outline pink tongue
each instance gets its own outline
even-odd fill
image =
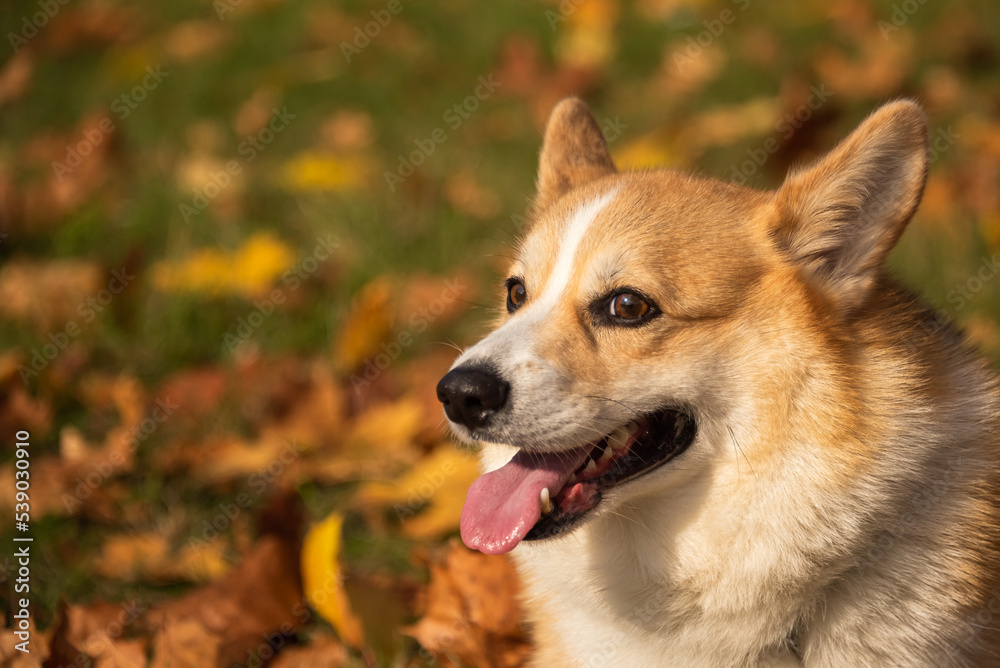
[[[463,542],[469,547],[488,554],[500,554],[510,552],[524,537],[541,516],[540,495],[542,489],[547,487],[553,499],[576,468],[582,464],[590,451],[589,446],[574,451],[555,453],[527,453],[521,450],[504,466],[477,479],[470,488],[462,511],[460,526]]]

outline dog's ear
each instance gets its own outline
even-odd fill
[[[536,206],[543,209],[570,190],[587,182],[616,171],[601,130],[584,102],[577,98],[567,98],[558,103],[550,115],[541,151],[538,176]]]
[[[926,120],[920,106],[908,99],[885,104],[873,113],[831,152],[812,166],[790,174],[777,194],[778,224],[772,231],[779,246],[847,313],[864,304],[888,253],[895,244],[918,206],[926,179],[928,146]]]

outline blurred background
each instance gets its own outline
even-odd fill
[[[433,388],[457,352],[484,333],[498,310],[506,251],[529,217],[537,154],[547,113],[562,96],[579,95],[592,107],[620,167],[668,166],[766,188],[778,185],[789,167],[820,155],[887,98],[913,95],[926,106],[932,135],[931,174],[922,206],[891,260],[897,272],[994,359],[1000,350],[997,248],[1000,232],[1000,5],[968,1],[848,0],[838,3],[743,0],[601,0],[421,1],[219,0],[137,3],[108,0],[15,0],[0,5],[5,44],[0,49],[0,586],[7,627],[0,635],[0,666],[331,666],[520,665],[531,647],[517,602],[517,581],[506,559],[470,553],[455,542],[460,507],[476,470],[473,453],[449,440]],[[29,442],[30,521],[15,520],[16,441]],[[14,649],[23,597],[29,599],[31,655]],[[31,536],[28,578],[13,554]]]

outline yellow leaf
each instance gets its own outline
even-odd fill
[[[616,39],[614,33],[620,8],[616,0],[585,0],[568,13],[566,30],[560,32],[555,45],[555,54],[558,62],[571,67],[596,68],[603,67],[611,60],[616,49]]]
[[[228,253],[215,248],[198,249],[189,256],[178,261],[162,261],[153,266],[153,281],[157,289],[166,292],[191,292],[219,295],[233,294],[253,298],[266,292],[276,278],[295,262],[295,254],[289,246],[268,232],[254,233],[240,248]]]
[[[345,644],[360,648],[364,643],[363,628],[353,612],[343,586],[343,577],[339,562],[343,516],[335,511],[320,523],[311,528],[305,538],[301,554],[301,568],[305,595],[312,608],[331,624]]]
[[[395,402],[375,406],[359,416],[351,429],[348,440],[352,442],[359,442],[366,446],[373,446],[379,450],[394,449],[410,444],[418,434],[422,424],[424,409],[420,402],[412,398],[403,398]]]
[[[369,162],[360,156],[346,156],[329,153],[304,152],[299,154],[286,163],[283,170],[283,181],[288,189],[298,191],[339,191],[356,189],[364,185],[367,180],[370,169]]]
[[[668,166],[677,162],[677,150],[675,144],[665,131],[657,131],[635,139],[613,153],[614,162],[624,168],[637,169],[644,169]]]
[[[433,538],[457,529],[469,486],[480,474],[476,456],[448,445],[437,449],[393,482],[372,481],[362,486],[358,491],[357,500],[362,506],[373,507],[393,506],[397,516],[403,521],[403,533],[412,538]]]
[[[391,309],[392,293],[391,283],[385,278],[378,278],[367,285],[360,291],[347,315],[335,345],[334,357],[339,368],[344,371],[353,371],[363,366],[372,366],[366,376],[366,380],[372,380],[369,376],[377,375],[394,361],[384,352],[380,350],[381,344],[386,343],[392,330],[393,307]]]

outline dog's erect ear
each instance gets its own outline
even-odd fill
[[[539,208],[544,208],[570,190],[589,181],[612,173],[616,171],[601,130],[584,102],[577,98],[568,98],[561,101],[552,111],[547,126],[541,152],[538,176],[538,192],[536,204]]]
[[[831,152],[812,166],[789,175],[777,195],[779,222],[773,233],[778,244],[846,313],[864,304],[888,253],[895,244],[918,206],[926,179],[928,146],[926,121],[921,108],[913,101],[903,100],[886,104],[877,110]]]

